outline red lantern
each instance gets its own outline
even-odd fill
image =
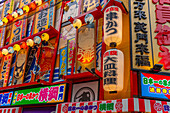
[[[10,22],[14,20],[12,19],[14,19],[12,15],[8,15],[7,18]]]
[[[19,46],[23,49],[26,49],[27,47],[27,46],[26,42],[21,42],[21,46]]]
[[[1,51],[0,52],[0,57],[3,57],[3,55]]]
[[[36,5],[33,1],[32,4],[31,2],[29,6],[30,10],[35,10],[36,9]]]

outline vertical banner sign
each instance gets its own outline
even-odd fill
[[[151,20],[152,34],[153,48],[154,64],[163,64],[162,72],[170,73],[170,1],[168,0],[149,0],[150,16]]]
[[[74,68],[72,64],[73,62],[73,58],[74,54],[73,56],[75,45],[75,38],[71,38],[73,39],[68,40],[68,62],[67,60],[68,64],[67,75],[70,75],[71,73],[71,68]]]
[[[91,10],[95,9],[97,5],[98,5],[100,1],[98,0],[85,0],[83,1],[83,5],[82,12],[84,13]]]
[[[68,19],[70,16],[74,18],[74,17],[78,16],[79,2],[79,0],[74,0],[76,1],[67,3],[68,8],[69,6],[68,10],[64,10],[63,19],[62,21],[64,22],[69,20]]]
[[[95,34],[94,23],[93,23],[89,25],[86,25],[82,27],[79,29],[78,38],[78,45],[77,60],[77,69],[80,65],[82,67],[81,72],[86,72],[86,71],[85,67],[90,68],[88,69],[95,68],[96,63],[94,55],[95,55],[95,53],[94,46],[96,42],[95,41]]]
[[[61,49],[60,52],[60,75],[67,75],[67,47],[65,47]]]
[[[4,55],[3,62],[0,75],[0,80],[1,84],[0,82],[1,87],[6,87],[7,85],[8,80],[7,82],[8,78],[10,69],[12,57],[12,54],[10,54],[5,56]]]
[[[50,4],[46,3],[37,8],[36,12],[37,10],[37,12],[40,11],[39,13],[36,13],[36,17],[35,26],[34,34],[46,29],[48,29],[49,21],[48,22],[49,17],[49,13],[48,9],[49,5]]]
[[[2,16],[3,12],[3,9],[4,3],[1,3],[0,6],[0,19],[4,18]]]
[[[134,0],[130,0],[130,11],[131,17],[130,19],[131,23],[130,27],[131,31],[131,60],[132,58],[131,63],[132,69],[151,70],[149,69],[153,67],[152,44],[151,39],[150,26],[148,4],[148,0],[144,0],[138,1]]]
[[[103,83],[104,87],[103,85],[104,90],[109,91],[119,91],[123,90],[124,76],[124,57],[123,53],[119,50],[115,49],[111,49],[109,50],[104,53],[103,64]]]
[[[20,0],[20,6],[19,7],[21,8],[26,5],[30,3],[32,1],[30,0]]]
[[[13,10],[14,0],[7,0],[4,4],[3,11],[2,18],[6,16],[7,16],[8,13],[11,14]]]
[[[12,82],[14,71],[15,66],[16,62],[15,64],[17,52],[16,50],[13,54],[12,59],[12,63],[11,64],[9,77],[8,82],[8,86],[11,86],[12,84]]]
[[[60,17],[60,13],[62,2],[59,1],[63,1],[61,0],[57,0],[57,2],[59,2],[56,6],[55,4],[55,25],[54,26],[56,30],[59,30],[59,25],[60,27],[59,23]]]
[[[5,38],[6,28],[5,26],[4,26],[0,28],[0,47],[3,47],[4,45]]]
[[[20,2],[21,1],[23,0],[14,0],[14,4],[13,11],[17,10],[19,8]]]
[[[35,19],[35,15],[33,15],[27,18],[28,21],[27,22],[27,28],[26,31],[27,29],[26,33],[26,37],[28,37],[32,35],[33,35],[34,27]]]
[[[18,18],[22,20],[18,20],[13,23],[12,27],[12,31],[10,40],[10,44],[22,39],[23,38],[26,36],[26,27],[27,21],[26,17],[28,16],[24,15],[20,17],[21,18]]]
[[[4,45],[8,45],[10,41],[11,34],[12,32],[11,33],[12,27],[12,25],[10,25],[6,26],[5,41]]]
[[[13,95],[13,91],[9,92],[6,92],[0,93],[0,106],[10,106],[11,104]]]
[[[27,51],[29,50],[25,49],[21,49],[18,53],[16,61],[15,69],[13,70],[15,70],[13,80],[13,85],[20,84],[22,84],[24,79],[25,65],[26,65],[27,55],[28,52]]]
[[[161,75],[148,73],[140,73],[141,83],[141,96],[145,97],[149,97],[162,99],[166,99],[170,100],[170,76]]]
[[[58,85],[50,86],[34,88],[30,89],[20,90],[14,92],[13,101],[12,100],[12,105],[25,105],[34,104],[51,103],[55,103],[64,102],[65,98],[66,86],[66,84],[60,84]]]
[[[50,0],[49,3],[50,6],[49,11],[49,28],[50,26],[54,27],[54,20],[55,12],[55,8],[54,3],[55,5],[55,0]]]

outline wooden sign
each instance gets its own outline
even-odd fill
[[[0,47],[3,47],[4,45],[5,39],[6,27],[4,25],[1,29],[0,27]]]
[[[0,85],[1,83],[1,87],[6,87],[8,82],[8,79],[10,68],[12,58],[12,54],[9,54],[3,57],[3,62],[0,75],[0,83],[1,81]]]
[[[12,84],[14,85],[18,84],[22,84],[24,79],[25,65],[26,67],[27,54],[28,52],[27,51],[29,50],[25,49],[21,49],[18,53],[16,61],[15,67],[14,71],[15,69],[14,74],[13,80]]]
[[[6,16],[9,12],[10,15],[13,11],[14,0],[8,0],[5,2],[4,3],[3,11],[2,18]]]
[[[30,3],[32,1],[30,0],[20,0],[20,6],[19,7],[21,8],[26,5]]]
[[[130,8],[131,8],[130,12],[131,16],[130,15],[131,24],[130,29],[131,27],[131,61],[132,69],[143,70],[150,70],[150,68],[153,68],[153,62],[152,43],[151,36],[150,25],[148,7],[148,0],[139,1],[133,0],[131,0],[130,3]]]
[[[22,39],[26,36],[26,29],[27,21],[26,17],[28,16],[24,15],[22,17],[21,15],[18,19],[20,20],[15,20],[15,21],[12,26],[11,38],[10,39],[10,44]]]
[[[86,72],[86,69],[84,68],[90,68],[88,69],[95,68],[96,66],[95,56],[96,52],[94,51],[96,51],[94,47],[96,42],[95,41],[95,31],[94,24],[95,23],[83,26],[79,29],[78,38],[78,42],[77,49],[78,47],[77,54],[77,69],[80,65],[82,67],[81,72]]]
[[[83,4],[82,9],[82,13],[84,13],[91,10],[95,9],[97,4],[101,3],[100,2],[99,0],[83,0],[83,2],[82,6]]]
[[[50,0],[49,3],[50,8],[49,9],[49,24],[48,22],[49,26],[48,24],[49,28],[50,26],[54,27],[54,22],[55,12],[55,8],[54,3],[55,5],[55,0]]]
[[[15,63],[16,60],[17,52],[16,50],[13,54],[12,59],[12,63],[11,64],[9,77],[8,82],[8,86],[11,86],[12,84],[13,76],[14,74],[14,70],[16,62]]]
[[[37,8],[36,12],[37,10],[37,12],[40,11],[40,12],[36,14],[35,28],[34,33],[34,34],[46,29],[48,29],[49,25],[49,20],[48,22],[49,16],[49,10],[48,12],[49,3],[46,3]]]

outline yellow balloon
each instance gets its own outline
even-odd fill
[[[20,46],[21,45],[15,44],[13,47],[14,51],[19,51],[21,49]]]
[[[49,35],[46,33],[44,33],[41,35],[42,41],[48,41],[49,39]]]
[[[3,55],[7,55],[8,53],[8,49],[2,49],[2,53]]]

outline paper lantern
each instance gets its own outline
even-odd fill
[[[30,9],[29,8],[26,4],[23,8],[23,11],[28,12],[29,12]]]
[[[43,33],[41,36],[42,41],[48,41],[49,39],[49,35],[47,33]]]
[[[33,1],[32,4],[31,2],[29,6],[30,10],[35,10],[36,9],[36,5]]]
[[[23,49],[26,49],[27,48],[27,44],[25,42],[21,42],[21,46],[19,46]]]
[[[18,9],[17,12],[19,15],[23,15],[23,10],[22,9]]]
[[[2,20],[0,20],[0,26],[4,25],[3,24]]]
[[[79,29],[82,25],[82,23],[80,19],[75,19],[73,22],[73,27],[76,27],[74,28]]]
[[[35,2],[38,6],[42,4],[42,0],[35,0]]]
[[[7,18],[10,22],[14,20],[12,19],[14,19],[12,15],[8,15]]]
[[[106,51],[103,56],[103,87],[105,91],[119,91],[123,90],[124,76],[124,56],[122,52],[120,50],[116,49],[111,49],[107,51]]]
[[[13,12],[12,14],[13,18],[17,18],[18,17],[18,13],[17,12]]]
[[[2,49],[2,53],[3,55],[7,55],[8,53],[8,49]]]
[[[9,47],[8,50],[8,52],[12,54],[13,52],[14,54],[14,50],[13,47]]]
[[[0,57],[3,57],[3,55],[1,51],[0,52]]]
[[[92,24],[94,20],[94,18],[92,14],[87,14],[85,17],[85,22],[88,24]]]
[[[41,42],[41,38],[39,36],[35,36],[34,39],[34,43],[36,44],[40,44]]]
[[[5,16],[2,20],[2,23],[3,21],[6,25],[8,22],[8,20]]]
[[[115,42],[118,46],[121,43],[122,39],[122,12],[120,8],[116,6],[112,6],[108,7],[106,10],[105,8],[104,15],[104,41],[106,45],[110,46],[110,43]]]
[[[21,49],[20,46],[21,45],[15,44],[13,47],[14,51],[19,51]]]
[[[32,47],[34,45],[34,41],[32,39],[28,39],[26,42],[27,46]]]

